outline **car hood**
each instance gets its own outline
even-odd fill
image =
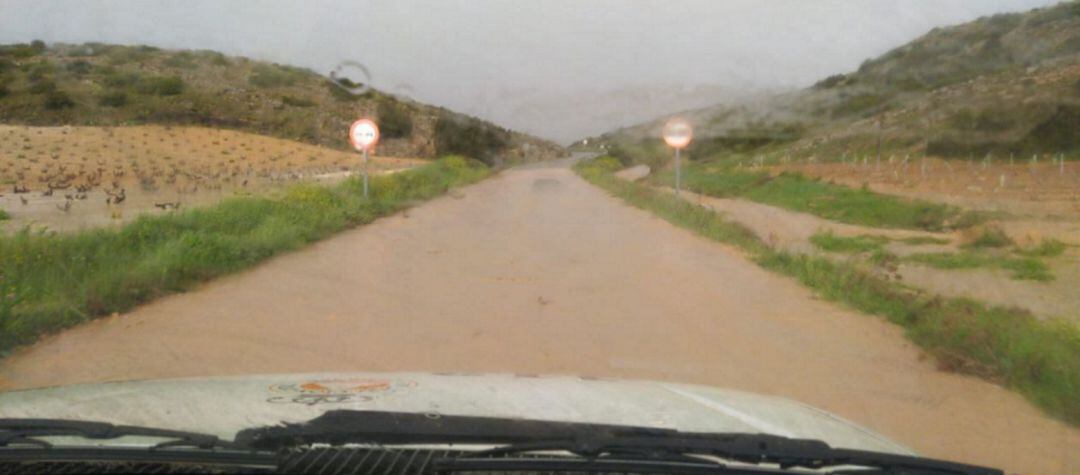
[[[0,418],[41,418],[78,419],[208,433],[231,441],[241,429],[307,421],[333,409],[367,410],[510,418],[656,427],[696,432],[733,432],[764,433],[799,438],[819,439],[837,447],[911,455],[911,451],[877,434],[824,411],[787,399],[703,386],[642,381],[503,375],[400,373],[329,373],[153,380],[77,385],[0,393]]]

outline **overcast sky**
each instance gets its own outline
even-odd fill
[[[354,60],[367,65],[376,87],[492,120],[503,125],[564,142],[649,119],[660,114],[734,99],[755,91],[806,86],[825,76],[855,69],[861,62],[917,37],[934,27],[965,22],[987,14],[1016,11],[1058,3],[1054,0],[357,0],[178,0],[174,1],[0,0],[0,43],[23,41],[139,43],[169,48],[209,49],[307,67],[326,74],[341,61]]]

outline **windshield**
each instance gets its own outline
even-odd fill
[[[0,418],[77,419],[218,436],[225,440],[247,428],[308,421],[330,410],[374,410],[664,428],[699,433],[754,433],[822,441],[834,447],[930,457],[1024,473],[1080,473],[1080,2],[1049,0],[731,0],[112,1],[6,0],[0,13]]]

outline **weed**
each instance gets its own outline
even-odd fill
[[[918,253],[909,255],[903,258],[905,261],[918,263],[941,269],[999,268],[1012,271],[1012,278],[1019,280],[1049,281],[1054,279],[1047,266],[1040,260],[1029,257],[1014,258],[1006,255],[981,253],[969,250],[956,253]]]
[[[1027,257],[1055,257],[1063,254],[1067,245],[1055,239],[1044,240],[1040,245],[1033,248],[1027,249],[1016,249],[1015,252],[1020,255]]]
[[[99,97],[98,103],[103,106],[112,107],[122,107],[128,103],[128,99],[127,94],[121,91],[111,91],[113,92],[108,92]]]
[[[818,233],[810,237],[810,242],[817,247],[823,250],[832,252],[853,253],[857,253],[877,251],[883,249],[884,245],[889,242],[888,237],[867,235],[848,237],[835,235],[832,231],[822,233]]]
[[[949,244],[950,240],[943,238],[939,238],[928,236],[916,236],[899,239],[899,242],[910,245],[919,245],[936,244],[940,245]]]
[[[1009,246],[1015,243],[1006,235],[1004,231],[999,228],[993,227],[988,227],[981,232],[973,241],[962,247],[974,249],[981,248],[999,248]]]

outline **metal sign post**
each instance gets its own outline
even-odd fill
[[[351,144],[363,153],[362,171],[363,177],[363,192],[364,198],[368,198],[369,194],[368,159],[368,150],[375,145],[379,138],[379,130],[375,122],[369,119],[359,119],[353,123],[350,127],[349,135]]]
[[[363,151],[363,160],[362,164],[363,178],[363,195],[366,199],[369,194],[368,189],[369,187],[368,182],[369,178],[368,173],[368,151],[366,147]]]
[[[681,189],[681,149],[686,147],[692,139],[692,128],[689,123],[682,119],[678,118],[673,118],[666,123],[662,132],[663,138],[667,145],[672,146],[675,150],[675,192],[677,197],[680,193]]]

